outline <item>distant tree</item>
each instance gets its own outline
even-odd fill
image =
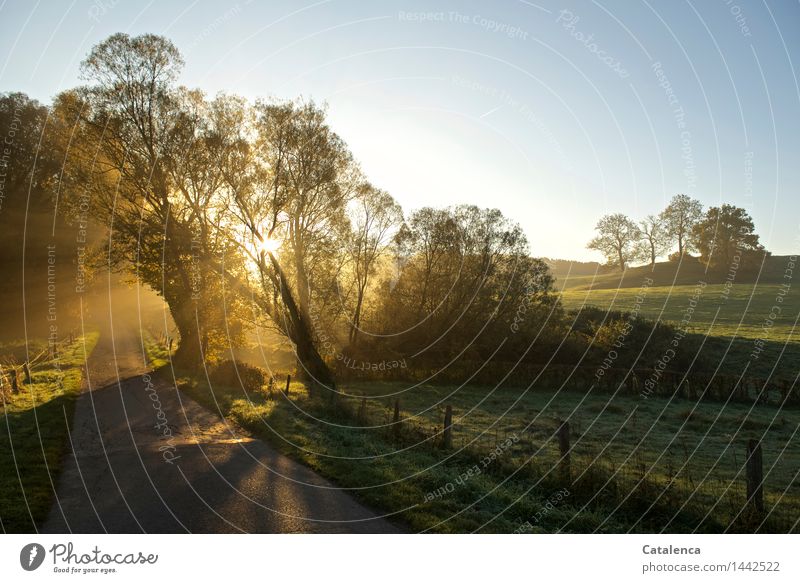
[[[659,217],[664,224],[671,244],[677,243],[679,258],[695,248],[691,236],[693,226],[702,218],[702,206],[700,202],[683,194],[678,194],[672,198],[667,207],[660,213]]]
[[[350,210],[352,230],[347,247],[351,267],[354,301],[349,338],[351,344],[356,344],[360,330],[367,288],[376,271],[379,262],[388,249],[394,231],[402,222],[403,216],[402,209],[388,193],[366,183],[358,189]]]
[[[653,215],[649,215],[644,219],[639,222],[639,231],[643,245],[640,246],[640,254],[639,259],[649,262],[651,266],[654,266],[656,259],[668,250],[670,242],[669,236],[664,222],[660,218]]]
[[[599,234],[588,243],[587,248],[599,251],[603,254],[609,264],[617,264],[621,270],[625,269],[628,263],[640,254],[639,242],[641,237],[638,227],[630,218],[620,212],[602,217],[598,222],[595,228]]]
[[[732,205],[724,204],[720,207],[713,207],[709,208],[703,219],[693,226],[692,235],[701,256],[701,261],[710,267],[727,269],[735,262],[740,262],[756,253],[765,251],[759,241],[759,237],[754,231],[754,222],[745,209]]]

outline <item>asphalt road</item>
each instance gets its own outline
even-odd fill
[[[168,384],[149,381],[136,327],[131,322],[102,328],[100,341],[89,359],[86,387],[77,404],[71,437],[73,451],[67,455],[57,488],[57,497],[42,531],[49,533],[219,533],[232,532],[286,533],[398,533],[398,529],[308,468],[284,456],[240,428],[222,420]]]

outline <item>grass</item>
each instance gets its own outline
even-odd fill
[[[791,531],[800,515],[800,489],[794,478],[800,454],[791,444],[800,423],[800,413],[764,406],[729,405],[594,395],[538,389],[437,386],[410,387],[396,382],[351,383],[343,388],[352,397],[340,397],[337,405],[311,398],[299,383],[292,384],[290,401],[278,393],[273,400],[261,394],[244,394],[241,388],[214,386],[186,378],[181,388],[208,408],[237,421],[285,453],[309,465],[373,507],[395,513],[395,519],[413,531],[454,532],[556,532],[655,532]],[[747,438],[763,439],[768,514],[765,521],[746,510],[743,468]],[[563,478],[558,468],[559,454],[554,434],[559,419],[569,419],[573,428],[572,479]],[[442,450],[440,436],[445,403],[454,407],[454,450]],[[402,432],[396,438],[391,427],[392,403],[399,396],[403,406]],[[366,422],[356,413],[362,396],[367,399]],[[565,487],[569,495],[551,503]]]
[[[170,363],[170,352],[168,346],[162,341],[158,339],[148,330],[142,328],[141,332],[143,339],[148,366],[154,369],[162,368]]]
[[[710,284],[705,287],[692,315],[689,329],[694,332],[725,338],[764,339],[774,342],[800,343],[800,332],[793,329],[800,310],[800,292],[791,290],[786,295],[780,295],[781,286],[777,284],[734,284],[726,294],[724,284]],[[689,300],[695,292],[696,285],[650,287],[645,291],[640,315],[653,320],[680,322],[689,306]],[[562,302],[566,309],[577,309],[585,305],[620,311],[631,311],[635,305],[640,287],[615,289],[567,290],[561,293]],[[775,305],[781,308],[776,318],[769,318]]]
[[[561,292],[561,302],[567,310],[578,310],[585,306],[594,306],[604,310],[633,311],[638,295],[641,300],[640,315],[645,318],[679,324],[685,317],[689,308],[693,309],[688,326],[690,333],[706,335],[710,338],[704,343],[703,354],[713,370],[718,364],[720,372],[737,375],[747,366],[747,375],[756,378],[769,378],[793,381],[800,367],[800,330],[795,330],[795,324],[800,314],[800,291],[789,288],[788,293],[781,294],[782,289],[780,284],[734,284],[727,289],[724,284],[707,284],[695,306],[689,305],[698,285],[660,286],[650,287],[642,294],[640,281],[637,287],[613,289],[569,289]],[[763,342],[756,358],[756,341]]]
[[[73,417],[75,402],[81,391],[84,361],[96,346],[99,334],[92,332],[61,349],[58,361],[46,360],[31,369],[32,383],[19,385],[19,393],[13,395],[8,385],[3,388],[3,426],[0,435],[0,525],[4,532],[35,532],[47,517],[54,495],[54,488],[64,455],[68,449],[68,433]],[[0,353],[21,363],[25,358],[25,346],[17,343],[0,345]],[[45,346],[34,343],[27,347],[30,354],[34,354]]]

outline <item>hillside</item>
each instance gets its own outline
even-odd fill
[[[623,273],[619,271],[608,271],[608,268],[597,264],[579,262],[559,261],[551,270],[556,280],[555,285],[558,290],[589,290],[627,288],[639,288],[648,277],[653,280],[651,285],[657,287],[663,286],[692,285],[702,280],[710,284],[726,283],[728,272],[712,272],[693,257],[680,263],[674,262],[658,262],[652,267],[648,265],[629,268]],[[769,284],[782,283],[785,271],[790,260],[790,256],[767,256],[761,266],[756,265],[738,269],[734,282],[738,284]],[[592,265],[596,265],[596,271],[587,273],[587,268]],[[574,265],[575,269],[570,271],[568,264]]]
[[[597,274],[601,274],[610,273],[613,269],[594,261],[590,262],[585,262],[563,259],[543,258],[543,260],[548,266],[552,274],[558,280],[584,276],[593,276]]]

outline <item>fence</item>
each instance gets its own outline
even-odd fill
[[[17,394],[20,390],[22,384],[29,384],[33,382],[33,372],[39,366],[57,361],[60,353],[64,348],[73,344],[76,340],[75,334],[71,331],[66,339],[55,342],[48,342],[47,347],[40,350],[20,363],[14,355],[7,355],[0,357],[0,393],[7,395]]]
[[[502,378],[507,385],[526,386],[535,380],[534,386],[552,389],[561,388],[578,391],[590,389],[646,398],[676,396],[696,401],[701,400],[731,401],[751,403],[800,406],[800,389],[787,380],[774,380],[734,375],[692,372],[687,375],[669,370],[655,372],[653,368],[602,368],[596,366],[522,364],[490,362],[486,363],[462,363],[445,369],[429,367],[392,368],[377,372],[338,366],[336,370],[337,379],[358,381],[379,379],[444,384],[460,384],[469,379],[470,384],[485,384],[494,385]]]
[[[400,400],[368,399],[363,396],[340,394],[337,398],[353,402],[351,415],[361,427],[385,426],[385,437],[403,449],[420,447],[456,453],[472,460],[492,460],[493,467],[499,470],[518,471],[524,463],[526,475],[541,477],[545,475],[572,488],[581,480],[586,488],[613,488],[618,492],[638,492],[651,498],[668,491],[685,499],[695,495],[698,485],[686,463],[681,471],[672,475],[666,487],[651,477],[652,469],[638,455],[621,464],[615,463],[611,456],[586,450],[575,452],[572,440],[579,424],[557,419],[544,419],[539,423],[515,430],[496,426],[481,429],[475,428],[468,430],[460,426],[452,406],[448,403],[439,408],[438,420],[434,420],[404,415]],[[726,496],[731,504],[730,515],[739,520],[765,516],[765,485],[761,442],[750,439],[741,449],[747,452],[743,464],[733,451],[733,475],[728,479],[703,480],[706,494]],[[660,471],[669,476],[673,472],[663,466]]]

